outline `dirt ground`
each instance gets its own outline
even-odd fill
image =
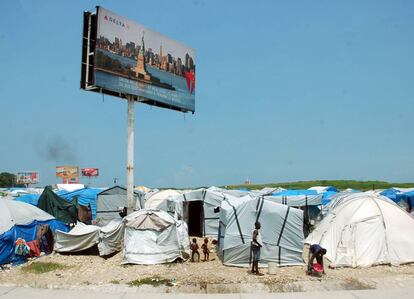
[[[378,281],[398,276],[414,280],[414,265],[388,266],[381,266],[359,269],[348,268],[326,269],[327,274],[320,278],[311,277],[305,274],[306,266],[280,267],[276,275],[267,275],[267,269],[261,269],[265,276],[257,276],[249,273],[248,268],[229,267],[222,264],[215,254],[213,246],[209,262],[189,262],[154,265],[121,265],[122,253],[118,253],[107,259],[92,255],[63,255],[56,253],[38,258],[28,263],[40,261],[57,263],[68,266],[64,269],[38,274],[29,273],[22,270],[22,266],[14,267],[7,270],[0,271],[0,284],[49,288],[64,288],[68,286],[74,287],[108,285],[126,286],[133,280],[156,276],[172,281],[174,286],[203,286],[215,284],[273,284],[281,286],[298,282],[305,283],[315,281],[330,283],[341,281],[349,282],[354,289],[363,288],[370,288],[366,283],[369,279]],[[307,248],[305,248],[304,257],[307,253]],[[356,278],[365,278],[361,281]],[[326,265],[330,264],[327,260]]]

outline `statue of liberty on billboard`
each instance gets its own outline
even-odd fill
[[[138,54],[137,61],[137,65],[135,69],[134,70],[136,73],[137,78],[140,78],[149,81],[151,81],[151,76],[147,71],[145,63],[145,51],[144,34],[145,34],[144,30],[142,35],[141,42],[141,46]]]

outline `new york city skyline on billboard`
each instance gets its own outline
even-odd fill
[[[166,107],[173,106],[182,110],[195,112],[195,50],[180,43],[168,38],[144,26],[121,17],[101,7],[98,6],[97,29],[94,64],[94,85],[124,94],[139,96],[158,102],[163,103]]]

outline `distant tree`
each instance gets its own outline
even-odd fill
[[[13,187],[15,183],[15,175],[11,173],[6,172],[2,172],[1,174],[0,172],[0,187],[4,188]]]

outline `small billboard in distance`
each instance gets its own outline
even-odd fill
[[[78,178],[79,176],[79,171],[77,166],[57,166],[56,169],[56,177],[59,177],[65,179]]]
[[[19,184],[38,184],[39,182],[39,172],[33,171],[28,171],[26,172],[18,172],[16,175],[16,183]]]
[[[194,113],[195,109],[195,95],[196,91],[195,84],[195,50],[177,41],[173,40],[138,23],[129,20],[103,8],[98,6],[96,13],[85,12],[84,17],[84,23],[81,88],[87,90],[105,93],[124,98],[128,95],[140,97],[140,101],[148,104],[185,112],[190,111]]]
[[[97,168],[82,168],[81,170],[82,176],[91,177],[99,176],[99,169]]]

